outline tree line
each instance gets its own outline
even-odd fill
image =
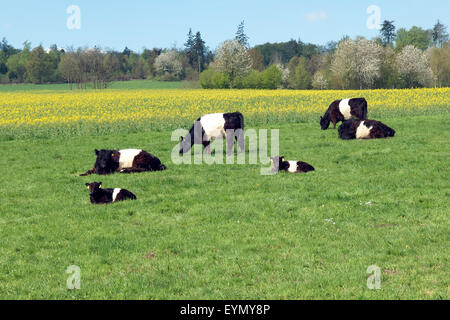
[[[0,44],[0,83],[67,83],[71,89],[106,88],[111,81],[137,79],[156,79],[165,81],[188,80],[198,80],[203,88],[325,89],[401,88],[443,86],[450,86],[450,51],[449,36],[445,26],[438,21],[431,30],[425,30],[416,26],[409,29],[401,28],[397,30],[393,21],[386,20],[382,24],[379,37],[373,39],[344,37],[338,42],[330,42],[323,46],[292,39],[286,42],[261,44],[250,48],[249,38],[245,33],[244,20],[239,24],[234,39],[225,41],[214,53],[206,45],[200,33],[189,30],[184,47],[167,49],[160,48],[144,49],[139,54],[126,47],[122,52],[97,48],[58,48],[55,44],[46,50],[40,45],[32,49],[30,42],[25,42],[22,49],[13,48],[4,37]]]
[[[329,42],[325,47],[294,40],[280,43],[268,43],[248,48],[248,36],[242,41],[243,24],[241,24],[234,39],[225,42],[217,49],[216,54],[208,69],[200,75],[200,84],[205,88],[250,88],[273,89],[279,88],[294,89],[360,89],[393,88],[434,87],[450,86],[450,49],[449,36],[444,25],[438,21],[430,31],[415,26],[409,29],[402,28],[397,31],[393,21],[385,20],[382,25],[379,36],[370,40],[363,37],[350,38],[346,36],[337,42]]]
[[[148,49],[144,48],[141,53],[135,52],[126,47],[122,52],[111,50],[103,50],[97,47],[91,48],[67,48],[63,49],[53,45],[45,50],[42,45],[32,48],[30,42],[25,42],[22,49],[17,49],[10,45],[4,37],[0,44],[0,83],[32,83],[36,84],[51,83],[68,83],[70,88],[84,89],[89,87],[99,89],[106,88],[111,81],[117,81],[135,79],[154,79],[166,81],[186,80],[198,80],[200,74],[212,60],[214,56],[202,39],[200,31],[194,35],[190,29],[184,49],[166,49],[158,48]]]

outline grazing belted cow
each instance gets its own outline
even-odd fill
[[[353,117],[363,120],[367,119],[367,101],[363,98],[355,98],[351,99],[336,100],[331,104],[323,117],[320,118],[320,123],[322,130],[327,130],[331,121],[333,124],[333,128],[335,129],[338,122],[344,121],[349,119]]]
[[[166,166],[162,164],[158,158],[147,152],[141,149],[108,150],[103,149],[98,151],[96,148],[95,153],[97,158],[93,169],[81,174],[82,177],[91,174],[98,174],[103,175],[116,172],[127,173],[150,171],[158,171],[165,170]]]
[[[131,192],[125,189],[120,188],[116,188],[112,189],[113,188],[101,189],[102,182],[93,182],[91,183],[87,183],[85,184],[90,191],[90,199],[91,203],[96,204],[103,204],[120,201],[127,200],[127,199],[136,200],[136,196]]]
[[[308,172],[316,170],[315,169],[315,168],[309,164],[305,162],[299,161],[286,161],[284,156],[278,157],[280,156],[275,156],[277,157],[272,157],[270,158],[272,163],[272,172],[277,172],[282,170],[291,173],[304,173]]]
[[[372,120],[365,120],[351,119],[344,122],[338,129],[339,137],[344,140],[359,139],[371,139],[393,137],[395,134],[395,130],[378,121]]]
[[[233,113],[218,113],[205,115],[197,119],[186,137],[181,137],[180,146],[180,154],[188,152],[194,144],[202,144],[207,152],[210,152],[210,147],[211,139],[226,137],[227,145],[227,153],[231,154],[235,139],[237,140],[240,151],[244,151],[244,120],[243,115],[239,112],[235,112]]]

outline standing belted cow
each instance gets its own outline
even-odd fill
[[[336,100],[331,104],[323,117],[320,118],[320,123],[322,130],[327,130],[331,121],[333,124],[333,128],[335,129],[338,122],[344,121],[349,119],[353,117],[363,120],[367,119],[367,101],[363,98],[355,98],[351,99]]]
[[[188,152],[194,144],[202,144],[207,152],[210,152],[210,147],[211,139],[226,137],[227,145],[227,154],[231,154],[235,139],[237,140],[240,151],[244,151],[244,119],[242,114],[238,112],[232,113],[218,113],[205,115],[197,119],[186,137],[181,137],[180,146],[180,154]]]

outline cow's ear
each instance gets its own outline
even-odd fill
[[[180,138],[180,142],[182,142],[184,138],[181,136]]]
[[[99,154],[99,150],[95,149],[95,154],[98,155]]]
[[[89,183],[85,183],[86,187],[87,186],[91,185]]]
[[[99,182],[99,188],[102,184],[102,182]]]
[[[280,157],[281,161],[285,162],[283,161],[285,161],[285,157],[283,156]]]

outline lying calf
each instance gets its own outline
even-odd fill
[[[304,173],[315,170],[314,167],[309,164],[305,162],[299,161],[285,161],[285,157],[284,156],[280,157],[276,156],[278,157],[271,157],[272,166],[272,171],[275,172],[282,170],[292,173]]]
[[[378,121],[372,120],[363,120],[351,119],[344,122],[338,129],[339,137],[344,140],[359,139],[371,139],[393,137],[395,134],[395,130]]]
[[[95,153],[97,158],[93,169],[82,174],[79,176],[84,176],[95,173],[100,175],[109,174],[115,172],[128,173],[150,171],[158,171],[165,170],[166,166],[162,164],[158,158],[147,152],[141,149],[108,150],[103,149],[99,151],[96,148]]]
[[[136,200],[136,196],[132,193],[126,189],[116,188],[112,189],[110,188],[106,189],[102,189],[101,186],[102,182],[94,182],[90,183],[85,184],[90,191],[90,199],[91,203],[96,204],[105,204],[129,199]]]

